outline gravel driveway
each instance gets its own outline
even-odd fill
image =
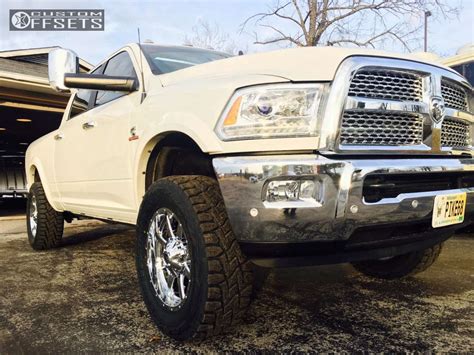
[[[62,248],[46,252],[33,252],[28,246],[23,220],[0,220],[0,353],[87,351],[199,351],[203,352],[229,350],[312,351],[474,351],[474,236],[457,236],[447,242],[440,258],[431,269],[415,278],[399,281],[386,282],[369,279],[355,272],[350,265],[340,265],[282,270],[270,274],[257,298],[253,303],[243,325],[230,330],[229,334],[203,342],[177,343],[161,335],[151,323],[138,291],[134,265],[134,231],[128,227],[85,221],[68,225]]]

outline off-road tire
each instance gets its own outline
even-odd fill
[[[152,319],[161,331],[176,340],[201,339],[225,332],[241,320],[248,307],[252,290],[252,275],[250,263],[242,253],[230,226],[218,183],[212,178],[201,176],[174,176],[160,179],[150,186],[143,199],[140,209],[137,224],[136,263],[139,282],[143,298]],[[168,310],[157,296],[151,283],[146,263],[146,254],[147,232],[153,215],[161,208],[169,209],[180,219],[192,250],[191,287],[182,307],[177,310]]]
[[[27,208],[27,228],[28,240],[32,248],[36,250],[47,250],[58,246],[63,236],[64,222],[63,214],[54,210],[48,201],[41,183],[36,181],[31,187],[28,195]],[[36,199],[37,211],[37,228],[36,233],[34,236],[31,229],[30,219],[31,205],[33,195]]]
[[[397,279],[415,275],[416,274],[424,271],[434,263],[440,254],[442,248],[442,244],[438,244],[425,250],[418,251],[398,256],[385,260],[375,260],[358,262],[352,263],[355,269],[367,276],[384,279]]]

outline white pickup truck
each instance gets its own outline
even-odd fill
[[[425,270],[439,255],[442,243],[458,229],[472,221],[474,208],[473,88],[462,76],[447,67],[385,52],[336,48],[298,48],[234,57],[218,52],[186,47],[130,44],[112,54],[88,74],[77,74],[77,56],[70,50],[58,49],[51,52],[49,66],[50,84],[58,90],[74,89],[59,129],[30,144],[25,158],[29,192],[27,224],[29,240],[34,249],[48,249],[60,244],[64,222],[82,216],[137,225],[136,264],[143,298],[154,322],[165,333],[178,340],[219,334],[241,319],[249,303],[252,289],[252,263],[266,268],[349,262],[366,275],[386,279],[399,278]]]

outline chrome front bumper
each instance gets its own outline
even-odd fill
[[[474,159],[404,159],[336,160],[313,154],[303,155],[230,157],[213,159],[213,165],[218,179],[232,227],[239,241],[246,242],[290,242],[329,241],[346,241],[358,228],[389,224],[406,224],[419,221],[431,220],[435,195],[462,192],[467,192],[466,221],[474,213],[474,188],[399,194],[396,198],[385,198],[375,203],[368,203],[364,201],[362,193],[364,180],[367,175],[376,173],[395,174],[474,171]],[[272,202],[265,201],[265,190],[269,181],[281,179],[297,179],[311,176],[317,180],[320,186],[318,201]]]

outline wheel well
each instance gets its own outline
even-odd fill
[[[28,171],[28,179],[32,178],[32,181],[35,182],[41,182],[41,180],[38,169],[37,170],[36,166],[32,165]]]
[[[156,180],[166,176],[185,175],[201,175],[215,178],[215,174],[213,169],[211,157],[207,154],[203,153],[197,144],[190,138],[186,135],[178,132],[173,132],[160,140],[153,149],[151,153],[146,167],[145,190]]]

